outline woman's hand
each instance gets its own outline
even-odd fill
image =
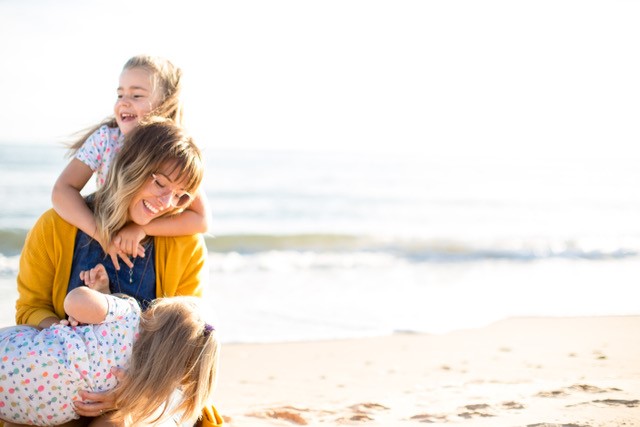
[[[103,264],[97,264],[95,267],[89,270],[83,271],[80,272],[79,276],[86,286],[99,292],[107,294],[110,294],[109,283],[109,278],[105,268]]]
[[[115,404],[116,393],[115,390],[111,390],[102,392],[90,392],[82,389],[79,393],[82,401],[75,401],[74,404],[76,413],[82,416],[91,417],[97,417],[116,409]],[[112,367],[111,372],[119,382],[125,377],[126,373],[122,368]]]

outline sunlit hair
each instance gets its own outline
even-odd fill
[[[138,55],[129,59],[125,64],[122,71],[138,68],[144,69],[150,74],[152,81],[152,88],[154,92],[159,91],[161,100],[159,105],[149,113],[149,116],[157,116],[172,119],[177,125],[184,126],[184,111],[183,104],[180,97],[182,90],[182,70],[166,59],[161,57],[148,55]],[[105,125],[112,128],[118,127],[115,116],[111,115],[98,124],[82,132],[80,137],[69,145],[70,150],[69,154],[73,155],[96,130]]]
[[[141,316],[139,337],[133,346],[130,364],[125,377],[117,386],[115,406],[117,410],[111,414],[110,419],[117,422],[124,422],[128,425],[137,425],[140,421],[155,422],[156,409],[163,408],[162,413],[156,418],[160,419],[164,416],[169,399],[177,387],[181,390],[183,399],[171,412],[182,413],[182,422],[196,419],[210,400],[216,381],[219,346],[215,330],[205,327],[205,322],[200,313],[199,298],[188,296],[179,296],[156,299]]]
[[[159,118],[150,118],[142,123],[126,136],[122,149],[116,158],[106,177],[105,184],[96,191],[92,204],[97,227],[96,234],[108,247],[115,233],[129,222],[129,206],[133,199],[152,178],[152,174],[163,173],[168,176],[177,173],[175,182],[183,182],[185,192],[195,195],[203,179],[203,164],[200,150],[186,131],[176,125],[170,120]],[[180,213],[187,205],[167,210],[164,215]]]

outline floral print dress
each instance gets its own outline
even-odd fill
[[[82,390],[97,391],[109,390],[116,386],[117,380],[110,372],[111,367],[116,366],[127,369],[133,345],[139,334],[140,309],[135,299],[124,299],[111,295],[105,295],[110,307],[103,323],[72,327],[57,324],[42,330],[29,326],[21,325],[0,329],[0,418],[14,423],[44,426],[61,424],[80,417],[74,412],[73,401],[80,399],[78,392]]]

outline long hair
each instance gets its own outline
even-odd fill
[[[158,56],[142,55],[138,55],[129,59],[123,67],[122,71],[137,68],[145,69],[151,75],[152,81],[152,88],[154,92],[160,91],[161,100],[158,106],[148,114],[151,116],[157,116],[170,119],[180,126],[184,126],[184,108],[180,97],[182,90],[182,70],[166,59]],[[69,156],[73,155],[96,130],[105,125],[112,128],[116,128],[118,126],[114,115],[110,115],[98,124],[79,132],[80,137],[69,145]]]
[[[129,222],[129,206],[132,200],[149,181],[153,173],[157,173],[163,168],[169,168],[170,175],[177,171],[177,179],[185,182],[185,190],[192,194],[196,193],[203,177],[203,163],[201,153],[191,137],[182,128],[177,126],[170,120],[158,118],[151,118],[143,122],[126,137],[123,145],[107,175],[105,184],[96,191],[93,202],[93,210],[97,228],[96,233],[108,247],[115,233]],[[170,209],[163,215],[180,213],[185,207]]]
[[[127,373],[116,389],[116,411],[111,414],[111,420],[118,422],[125,421],[127,425],[135,425],[145,419],[149,422],[157,421],[165,416],[173,393],[179,387],[183,398],[170,412],[182,413],[182,422],[195,419],[210,400],[216,383],[219,346],[215,330],[206,324],[200,314],[199,298],[188,296],[177,296],[154,300],[150,307],[141,315],[139,339],[133,345],[132,355]],[[160,414],[155,411],[159,408],[163,408]],[[157,415],[156,421],[148,419]]]

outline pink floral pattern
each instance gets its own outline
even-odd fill
[[[77,152],[75,158],[81,161],[91,168],[96,173],[96,187],[99,188],[104,184],[106,177],[115,156],[121,149],[124,137],[119,128],[111,128],[105,125],[94,132]]]
[[[96,325],[82,325],[75,327],[55,325],[43,330],[23,325],[0,329],[0,418],[16,423],[45,426],[56,425],[78,418],[72,403],[80,398],[78,392],[82,390],[102,391],[114,388],[118,382],[109,370],[114,366],[127,368],[133,345],[139,334],[140,308],[135,300],[123,299],[106,294],[109,302],[109,310],[104,322]]]

